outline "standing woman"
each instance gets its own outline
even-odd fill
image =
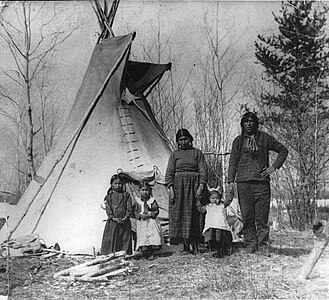
[[[187,129],[179,129],[176,135],[176,140],[178,147],[170,156],[167,167],[165,179],[169,192],[169,197],[170,201],[169,208],[169,235],[171,244],[178,244],[183,243],[183,253],[197,253],[198,244],[202,238],[202,218],[197,209],[196,201],[198,200],[204,203],[202,200],[206,187],[208,176],[206,162],[202,151],[193,147],[193,138]]]

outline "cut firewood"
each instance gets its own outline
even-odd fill
[[[108,261],[104,263],[100,263],[95,265],[87,266],[80,266],[79,268],[75,268],[70,270],[68,275],[77,277],[86,275],[87,274],[92,274],[100,272],[102,272],[102,269],[107,268],[112,268],[116,269],[121,266],[123,261],[122,258],[117,258],[110,261]]]
[[[108,281],[111,277],[125,275],[130,271],[130,269],[129,267],[125,267],[125,268],[112,271],[101,276],[94,277],[90,277],[84,276],[77,279],[77,280],[87,282],[91,282]]]
[[[97,272],[99,270],[99,266],[97,265],[93,265],[95,266],[87,266],[82,268],[70,270],[68,276],[80,277],[85,275],[86,273],[91,272]]]
[[[123,261],[116,265],[111,264],[104,267],[99,267],[101,268],[95,271],[91,271],[85,274],[83,277],[95,277],[106,274],[107,273],[120,269],[129,265],[130,265],[130,263],[125,261]]]
[[[328,244],[329,240],[329,222],[323,221],[317,221],[313,228],[314,234],[315,235],[314,242],[314,247],[308,258],[302,267],[299,273],[298,278],[299,280],[303,280],[308,278],[325,249]]]
[[[46,252],[54,253],[59,254],[69,254],[66,252],[54,249],[44,248],[43,251]]]
[[[67,252],[54,249],[50,248],[51,249],[47,248],[44,248],[43,251],[46,252],[50,252],[60,254],[72,256],[86,256],[93,257],[93,255],[92,254],[80,253],[71,253]]]
[[[54,278],[58,278],[60,276],[69,276],[72,274],[76,274],[73,276],[81,276],[85,274],[92,269],[89,267],[93,266],[103,264],[111,261],[124,256],[126,252],[122,251],[103,256],[102,256],[84,263],[77,265],[61,271],[54,274]],[[100,268],[96,266],[93,270],[95,271]]]
[[[56,253],[47,253],[49,254],[42,255],[41,258],[43,259],[47,259],[51,257],[57,256],[60,254]]]

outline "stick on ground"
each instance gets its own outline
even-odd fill
[[[300,280],[308,279],[308,278],[315,266],[325,249],[328,244],[329,240],[329,222],[321,221],[316,221],[318,222],[314,225],[313,229],[315,236],[314,243],[314,247],[312,251],[308,257],[306,261],[302,267],[299,273],[298,278]]]

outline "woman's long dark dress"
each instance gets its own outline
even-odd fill
[[[131,197],[129,193],[124,191],[120,193],[115,191],[111,191],[109,190],[104,200],[106,206],[105,207],[108,218],[104,230],[101,249],[101,254],[105,255],[119,251],[126,251],[128,255],[132,253],[131,226],[130,216],[132,212],[132,204]],[[123,218],[127,217],[126,221],[122,224],[119,224],[113,221],[113,218]]]
[[[175,197],[175,203],[169,205],[169,226],[170,244],[177,244],[186,241],[202,241],[202,217],[197,209],[196,202],[196,192],[201,182],[206,188],[208,172],[206,162],[203,153],[198,149],[192,147],[187,149],[177,149],[170,156],[166,172],[166,183],[168,187],[173,186]]]

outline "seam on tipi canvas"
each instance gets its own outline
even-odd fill
[[[143,166],[139,149],[139,140],[135,130],[134,131],[134,126],[132,120],[130,116],[129,109],[122,105],[118,107],[118,111],[120,118],[121,125],[123,130],[127,148],[127,152],[129,156],[129,160],[132,165],[133,169],[135,169],[139,168]]]

